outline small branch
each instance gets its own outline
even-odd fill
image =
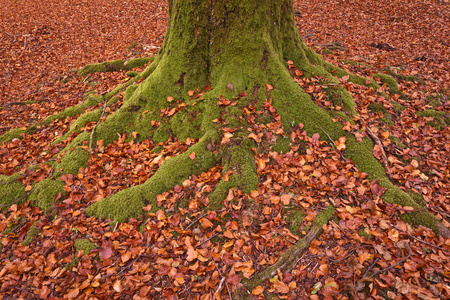
[[[334,146],[332,147],[336,149],[344,161],[346,161],[346,158],[344,156],[336,146],[335,143],[326,131],[321,127],[320,128],[327,136],[331,142],[331,145]]]
[[[405,261],[412,256],[412,251],[410,247],[406,242],[405,244],[409,250],[409,254],[405,257],[393,265],[390,266],[381,270],[375,272],[370,276],[372,277],[379,273],[387,271],[391,269]]]
[[[9,59],[7,59],[9,58],[5,59],[5,62],[8,67],[8,71],[7,73],[4,81],[3,84],[6,84],[10,78],[12,74],[12,68],[11,68]]]
[[[431,247],[433,247],[446,252],[450,253],[450,250],[448,250],[438,246],[432,244],[424,241],[420,239],[415,237],[394,225],[389,222],[386,222],[387,224],[401,232],[407,235],[407,236],[416,240]]]
[[[34,186],[30,191],[26,193],[21,197],[17,199],[10,203],[6,204],[0,205],[0,207],[5,207],[12,206],[12,205],[17,203],[18,202],[19,202],[25,198],[29,195],[32,194],[30,193],[34,190]]]
[[[213,296],[213,300],[215,300],[215,294],[220,293],[224,286],[224,283],[226,279],[226,277],[222,277],[222,278],[217,289],[216,290]]]
[[[205,243],[217,236],[218,236],[219,233],[217,233],[215,234],[209,238],[208,238],[193,248],[197,248],[201,246]]]
[[[231,293],[231,291],[226,281],[225,280],[226,278],[227,277],[223,276],[220,270],[214,260],[208,252],[209,258],[212,261],[216,268],[219,274],[222,278],[220,284],[224,284],[221,282],[225,281],[225,284],[227,287],[228,292],[229,294],[230,300],[233,299]],[[212,298],[215,299],[215,296]]]
[[[191,227],[191,226],[197,222],[202,218],[206,216],[207,215],[206,213],[200,216],[200,217],[195,220],[184,229],[186,230]]]
[[[97,126],[101,123],[101,119],[103,118],[107,104],[107,103],[106,99],[105,99],[103,108],[101,116],[99,119],[99,120],[93,128],[90,135],[89,147],[90,151],[92,151],[92,147],[93,135]]]
[[[370,273],[370,271],[378,261],[379,259],[380,258],[376,258],[374,261],[369,267],[366,271],[364,275],[363,274],[362,278],[365,278],[368,273],[369,271]]]
[[[5,33],[5,34],[14,38],[13,43],[16,42],[18,35],[11,34],[5,31],[2,32]]]
[[[277,233],[281,236],[287,241],[292,244],[295,245],[295,242],[293,242],[290,240],[284,235],[280,232],[281,231],[277,229]]]
[[[379,138],[367,127],[367,131],[366,131],[370,138],[380,147],[382,155],[382,160],[386,170],[386,172],[390,178],[391,180],[392,178],[392,172],[390,168],[388,160],[383,146]]]

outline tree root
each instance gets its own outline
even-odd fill
[[[313,223],[310,230],[308,232],[302,239],[298,241],[281,256],[276,263],[257,274],[252,278],[243,280],[242,284],[235,292],[233,299],[238,300],[248,299],[252,289],[257,286],[277,275],[278,271],[285,272],[291,271],[296,265],[304,251],[307,250],[311,242],[321,234],[323,225],[328,223],[328,221],[332,219],[334,215],[334,207],[330,205],[327,209],[318,214],[317,218]]]

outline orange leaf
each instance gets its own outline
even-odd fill
[[[141,114],[144,115],[150,111],[146,110]]]
[[[274,283],[274,288],[280,293],[281,293],[285,294],[289,292],[289,288],[288,285],[283,282],[279,281],[278,281]]]
[[[136,138],[138,134],[138,132],[132,132],[132,133],[133,138],[137,139]]]
[[[290,201],[290,196],[287,194],[283,194],[281,197],[281,201],[283,205],[289,205]]]
[[[205,218],[202,218],[199,222],[201,223],[202,227],[206,229],[209,228],[213,227],[213,226],[212,222]]]
[[[122,291],[121,282],[118,278],[114,283],[113,285],[113,289],[118,293],[121,293]]]
[[[198,257],[198,253],[191,245],[188,249],[187,254],[187,261],[192,261]]]
[[[196,156],[195,153],[196,152],[192,152],[189,156],[190,159],[193,160],[194,160]]]
[[[264,292],[264,288],[260,286],[257,286],[257,287],[253,289],[252,294],[255,295],[260,295]]]
[[[69,293],[64,296],[64,298],[71,299],[75,298],[77,297],[79,293],[79,289],[77,288],[73,289],[69,292]]]
[[[167,96],[167,101],[170,102],[171,102],[175,99],[173,97],[169,96],[168,98]]]
[[[190,90],[189,92],[188,90],[188,95],[191,96],[195,95],[194,94],[194,91]]]
[[[266,84],[266,90],[269,91],[273,90],[273,86],[267,83]]]

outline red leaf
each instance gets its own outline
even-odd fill
[[[242,278],[239,276],[235,274],[227,278],[227,282],[231,284],[235,285],[239,284]]]

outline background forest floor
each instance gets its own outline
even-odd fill
[[[379,197],[376,185],[367,181],[352,164],[339,162],[339,154],[326,145],[304,138],[308,149],[306,159],[327,162],[316,166],[315,177],[322,182],[303,186],[303,197],[295,199],[281,192],[275,180],[280,173],[298,179],[292,157],[274,154],[270,157],[256,157],[262,185],[251,197],[257,205],[246,208],[246,196],[235,189],[230,197],[241,200],[235,206],[225,201],[223,210],[205,213],[202,193],[212,189],[221,177],[220,165],[161,196],[160,202],[166,209],[167,216],[161,211],[146,220],[133,220],[112,228],[107,221],[85,217],[84,210],[91,202],[146,180],[165,159],[185,151],[193,141],[169,141],[163,145],[163,156],[150,152],[154,145],[149,141],[128,144],[121,139],[105,148],[106,157],[93,154],[87,167],[76,176],[64,178],[68,195],[47,214],[28,205],[14,206],[0,214],[0,298],[21,297],[28,299],[89,298],[154,299],[159,298],[212,299],[212,295],[226,298],[240,280],[239,272],[249,277],[271,264],[298,239],[302,237],[323,206],[321,202],[332,201],[336,206],[337,220],[326,225],[323,233],[299,259],[293,271],[254,288],[252,298],[261,298],[264,290],[286,299],[310,298],[315,299],[365,299],[370,295],[375,299],[450,299],[450,241],[437,236],[430,230],[405,224],[399,217],[407,209],[383,203]],[[422,195],[422,201],[446,226],[450,227],[449,126],[426,115],[419,117],[417,112],[432,108],[449,114],[450,76],[450,17],[448,1],[316,1],[295,1],[296,17],[300,33],[306,43],[330,62],[364,76],[380,72],[391,72],[399,81],[400,99],[392,94],[406,109],[390,123],[382,121],[382,116],[368,112],[367,107],[377,99],[369,99],[361,88],[351,84],[347,86],[360,106],[358,113],[371,119],[370,127],[379,129],[396,183]],[[87,93],[103,94],[129,79],[125,71],[78,76],[73,70],[90,63],[155,55],[162,43],[165,31],[167,8],[166,1],[30,0],[26,2],[3,0],[0,11],[0,135],[16,127],[28,126],[64,109],[84,101]],[[65,133],[75,118],[67,118],[42,127],[33,133],[0,145],[0,176],[25,170],[28,165],[41,164],[37,171],[24,174],[22,182],[26,184],[44,179],[50,170],[43,164],[65,144],[50,145],[51,141]],[[295,229],[290,225],[287,204],[306,209],[306,216]],[[399,148],[382,133],[389,130],[405,148]],[[75,250],[74,243],[92,246],[88,254]],[[343,171],[334,178],[328,175],[330,166]],[[189,201],[184,209],[174,209],[176,201]],[[36,228],[34,238],[26,245],[31,228]],[[320,92],[310,90],[311,96],[320,96]],[[392,111],[387,102],[383,104],[388,113]],[[310,82],[302,81],[306,91]],[[87,131],[96,124],[86,124]],[[262,216],[256,226],[256,216]],[[439,131],[430,124],[441,126]]]

